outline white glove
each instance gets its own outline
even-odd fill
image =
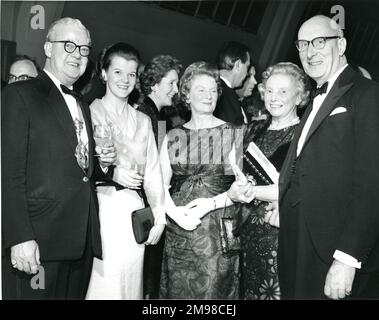
[[[197,228],[201,221],[198,217],[191,215],[191,211],[185,206],[176,206],[173,201],[169,192],[169,186],[164,185],[165,193],[165,208],[167,215],[171,218],[182,228],[186,230],[191,231]]]

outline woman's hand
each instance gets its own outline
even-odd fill
[[[150,231],[149,234],[147,241],[146,240],[145,245],[153,245],[157,244],[165,228],[165,225],[163,224],[159,224],[153,226]]]
[[[236,180],[231,186],[227,192],[228,197],[234,202],[250,203],[251,201],[255,199],[256,194],[254,190],[254,186],[253,184],[249,182],[245,183],[241,183],[240,181]]]
[[[102,167],[107,167],[115,163],[115,162],[117,158],[117,152],[115,147],[113,143],[109,143],[109,144],[104,145],[104,147],[96,146],[95,149],[96,152],[99,157],[99,162]]]
[[[279,228],[280,227],[279,216],[279,208],[278,201],[273,201],[275,202],[270,202],[266,207],[266,214],[264,218],[264,221],[275,227]]]
[[[215,209],[215,203],[214,199],[210,198],[199,198],[192,201],[185,206],[187,208],[190,210],[190,215],[196,217],[200,219],[204,217],[207,213]]]
[[[141,175],[135,170],[119,166],[117,166],[114,170],[113,180],[121,185],[130,189],[140,189],[143,181],[143,176]]]
[[[191,214],[190,210],[184,206],[176,206],[175,208],[170,211],[172,212],[167,212],[168,215],[182,228],[188,231],[191,231],[196,229],[199,224],[201,224],[201,220],[199,218],[192,215]]]

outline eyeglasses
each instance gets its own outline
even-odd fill
[[[35,78],[34,77],[24,74],[22,74],[18,76],[11,74],[9,74],[7,80],[12,82],[23,81],[31,79]]]
[[[55,43],[64,43],[64,50],[68,53],[72,53],[77,49],[75,48],[79,48],[79,52],[82,57],[86,57],[89,56],[91,48],[90,46],[84,45],[78,45],[71,41],[68,41],[62,40],[60,41],[50,41],[48,42]]]
[[[319,50],[324,48],[326,43],[326,40],[340,38],[339,36],[328,36],[326,37],[317,37],[310,41],[304,40],[296,40],[295,43],[296,47],[300,52],[305,51],[308,47],[311,42],[314,48]]]

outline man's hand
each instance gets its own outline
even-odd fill
[[[153,245],[157,244],[164,230],[165,226],[164,224],[157,224],[159,225],[154,225],[151,229],[147,240],[145,243],[145,245]]]
[[[115,147],[113,143],[108,143],[103,146],[104,147],[96,146],[95,149],[96,152],[99,157],[99,162],[102,167],[107,167],[115,163],[117,156],[116,148]]]
[[[347,265],[337,260],[334,260],[327,274],[324,289],[324,293],[327,297],[335,300],[342,299],[350,295],[351,293],[356,270],[355,268]]]
[[[38,244],[35,240],[31,240],[12,246],[11,249],[11,260],[12,266],[20,271],[26,272],[28,274],[36,274],[38,270],[38,266],[40,265],[40,256]]]
[[[266,207],[266,214],[264,218],[264,221],[275,227],[279,228],[280,227],[279,212],[279,206],[278,201],[273,201],[275,202],[270,202]]]
[[[130,189],[140,189],[143,181],[143,176],[137,173],[137,171],[132,169],[124,168],[126,167],[117,166],[114,170],[113,181],[114,181],[121,185]]]

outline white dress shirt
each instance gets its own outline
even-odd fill
[[[312,110],[307,119],[298,142],[297,149],[297,156],[299,156],[302,150],[306,138],[312,123],[315,117],[321,106],[334,84],[339,75],[344,71],[347,66],[347,63],[335,73],[328,81],[328,87],[326,93],[316,96],[313,101],[313,105]],[[333,258],[347,265],[360,269],[361,267],[361,262],[358,262],[358,260],[351,256],[339,250],[336,250],[333,256]]]
[[[60,86],[62,83],[52,74],[45,69],[44,70],[44,71],[50,78],[56,86],[62,95],[67,105],[73,120],[74,121],[77,119],[84,122],[82,114],[78,114],[81,113],[81,111],[76,100],[72,95],[63,93],[61,88]],[[86,145],[88,145],[88,135],[86,129],[85,122],[84,124],[80,136],[81,141]],[[68,89],[72,90],[72,86]]]
[[[298,141],[297,150],[297,157],[300,154],[304,144],[306,138],[312,123],[321,106],[334,84],[339,75],[340,75],[347,66],[347,63],[346,65],[339,69],[328,81],[328,85],[326,93],[316,96],[313,101],[313,105],[312,110],[308,117],[304,126],[300,137]]]

